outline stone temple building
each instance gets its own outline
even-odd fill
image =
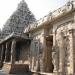
[[[30,72],[36,73],[42,75],[75,75],[75,0],[70,0],[70,1],[60,8],[52,12],[51,12],[47,15],[41,19],[36,22],[35,22],[26,26],[24,30],[24,35],[20,35],[15,33],[14,32],[5,38],[0,41],[0,68],[5,71],[9,73],[21,73]]]
[[[16,11],[12,14],[5,24],[2,30],[2,36],[3,38],[7,36],[13,32],[20,34],[22,34],[24,30],[25,26],[26,28],[28,24],[29,26],[29,24],[35,22],[33,21],[37,21],[36,20],[33,14],[29,9],[25,1],[23,0],[18,4],[18,7]]]

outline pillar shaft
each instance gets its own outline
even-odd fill
[[[60,45],[60,47],[59,51],[60,49],[59,54],[59,58],[60,56],[59,61],[59,72],[63,75],[65,75],[65,42],[63,36],[64,38],[63,33],[61,33],[60,37],[61,35]]]
[[[2,45],[1,57],[1,62],[3,62],[3,57],[4,49],[4,45]]]
[[[43,60],[43,67],[42,71],[45,72],[46,68],[46,59],[45,61],[46,57],[46,41],[44,36],[43,38],[43,48],[44,46],[43,51],[43,58],[42,56]]]
[[[46,70],[46,59],[45,61],[46,57],[46,41],[45,36],[48,35],[48,32],[46,28],[44,29],[43,38],[43,48],[42,61],[42,65],[43,63],[42,67],[42,71],[45,72]]]
[[[75,73],[75,38],[74,31],[72,30],[70,30],[70,73],[73,74]]]
[[[14,64],[15,63],[16,55],[16,40],[14,39],[12,40],[11,49],[11,63]]]
[[[54,67],[54,71],[52,72],[58,72],[59,68],[59,51],[57,41],[56,37],[57,39],[56,34],[55,32],[53,35],[53,45],[52,56],[52,60]]]
[[[52,42],[53,38],[52,36],[49,36],[49,34],[47,30],[44,31],[43,42],[43,72],[53,72],[53,66],[54,68],[52,61],[52,52],[53,40]]]
[[[0,47],[0,52],[1,50],[0,55],[0,62],[1,60],[1,56],[2,48],[2,44]]]
[[[9,47],[9,43],[7,41],[6,46],[5,57],[5,62],[7,62],[8,58],[8,53],[9,49],[8,51]]]

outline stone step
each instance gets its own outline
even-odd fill
[[[25,64],[16,64],[12,65],[12,64],[5,63],[3,66],[2,70],[7,73],[16,74],[25,74],[26,72],[26,74],[30,73],[29,68],[29,66]]]
[[[11,68],[11,64],[4,64],[2,70],[3,71],[6,73],[10,73]]]
[[[40,72],[32,71],[33,75],[58,75],[56,73],[52,73]]]

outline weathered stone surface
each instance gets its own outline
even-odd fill
[[[14,39],[12,40],[11,49],[11,63],[14,64],[16,59],[16,40]]]
[[[22,38],[18,36],[14,37],[15,36],[14,35],[7,37],[4,41],[0,42],[1,45],[2,43],[3,49],[2,47],[3,51],[5,51],[5,47],[7,50],[7,47],[3,46],[4,45],[5,45],[8,40],[9,42],[9,39],[12,39],[12,44],[10,48],[11,48],[11,53],[12,67],[15,63],[16,65],[21,64],[23,64],[21,65],[27,64],[29,68],[30,71],[38,73],[36,72],[39,72],[41,74],[45,74],[49,73],[49,75],[51,74],[52,75],[74,75],[75,71],[75,15],[74,2],[69,2],[71,3],[68,3],[64,6],[61,8],[60,8],[52,13],[51,13],[43,18],[44,19],[40,20],[39,21],[32,24],[31,24],[25,28],[26,31],[28,27],[28,31],[23,32],[30,37],[29,38],[29,39],[32,38],[31,43],[27,40],[22,39],[25,37],[22,37]],[[17,67],[20,69],[16,71],[21,71],[19,70],[24,68],[23,67],[19,65],[19,66],[14,67],[12,68],[17,68]],[[3,57],[4,54],[2,52],[1,56],[3,61],[2,62],[3,64],[5,56]],[[18,10],[19,10],[21,6],[19,4]],[[15,41],[13,38],[17,39]],[[16,55],[15,52],[15,50],[16,51]],[[15,55],[17,56],[16,58]],[[5,54],[7,54],[6,52]],[[16,46],[16,49],[15,48]]]

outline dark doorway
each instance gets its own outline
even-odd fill
[[[52,73],[54,68],[54,66],[52,62],[52,53],[53,41],[53,36],[49,36],[45,38],[46,40],[46,67],[45,65],[46,70],[45,68],[46,72],[48,72]]]
[[[11,46],[12,42],[9,42],[8,48],[8,52],[7,59],[8,57],[7,62],[9,62],[11,61]]]

